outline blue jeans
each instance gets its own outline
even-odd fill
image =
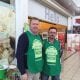
[[[57,76],[51,76],[51,80],[60,80],[60,75],[55,75]],[[48,80],[49,78],[49,76],[44,74],[42,74],[41,79],[42,80]]]

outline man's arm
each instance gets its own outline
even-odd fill
[[[27,36],[26,33],[23,33],[19,38],[17,48],[16,54],[17,62],[17,66],[22,75],[26,73],[27,61],[27,56],[25,56],[25,52],[26,53],[28,49],[29,41]]]
[[[60,59],[62,57],[63,53],[63,49],[60,43]]]

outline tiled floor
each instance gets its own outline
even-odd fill
[[[80,52],[78,53],[76,53],[70,57],[66,60],[64,61],[63,66],[61,77],[61,80],[80,80]]]

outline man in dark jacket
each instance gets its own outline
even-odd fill
[[[32,18],[30,21],[30,30],[22,34],[19,38],[17,47],[16,56],[17,60],[17,64],[18,68],[21,73],[22,77],[22,80],[35,80],[34,77],[36,77],[36,80],[39,80],[39,74],[42,70],[43,63],[42,58],[42,41],[38,33],[39,31],[39,20],[36,18]]]

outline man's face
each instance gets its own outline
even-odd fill
[[[48,33],[49,38],[54,39],[57,33],[56,29],[50,29]]]
[[[39,30],[39,20],[35,20],[33,19],[30,24],[30,28],[33,34],[36,34],[34,35],[38,34]]]

